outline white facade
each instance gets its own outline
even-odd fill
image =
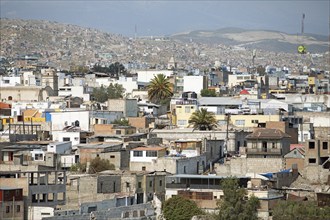
[[[48,109],[51,107],[51,103],[49,102],[23,102],[19,101],[21,102],[14,102],[12,103],[11,114],[12,117],[15,117],[19,115],[22,115],[22,111],[26,110],[27,109],[37,109],[40,111],[38,112],[43,112],[43,110]]]
[[[130,151],[130,162],[151,162],[156,159],[157,159],[157,156],[153,157],[148,156],[148,158],[146,154],[147,151],[141,151],[142,152],[142,156],[133,155],[136,153],[133,153],[138,151],[140,152],[140,150],[135,151],[134,149]]]
[[[18,85],[20,85],[20,82],[21,80],[19,76],[15,76],[9,77],[0,76],[0,87],[10,87]]]
[[[25,86],[34,86],[38,85],[36,83],[36,78],[32,71],[26,71],[22,73],[22,84]]]
[[[51,112],[51,125],[52,131],[62,131],[65,127],[69,126],[74,125],[77,120],[79,123],[79,127],[84,131],[89,131],[90,127],[89,122],[89,111],[66,111],[64,112]]]
[[[228,75],[228,84],[229,88],[231,88],[235,86],[240,84],[241,83],[247,81],[245,80],[250,80],[252,79],[252,75],[242,74],[238,75]]]
[[[58,96],[67,96],[78,97],[83,98],[84,101],[89,101],[90,99],[90,95],[86,93],[84,93],[84,89],[85,90],[83,86],[65,86],[63,87],[59,87]]]
[[[72,143],[70,142],[56,142],[52,143],[51,142],[48,146],[47,144],[47,152],[55,153],[60,154],[64,154],[64,153],[72,148]]]
[[[42,220],[43,218],[50,217],[54,216],[54,208],[50,207],[45,207],[33,206],[29,206],[28,209],[28,220]]]
[[[174,74],[172,70],[145,70],[143,71],[137,71],[138,77],[137,81],[140,82],[142,82],[149,83],[156,75],[161,74],[165,75],[165,76],[169,77]]]
[[[108,87],[111,83],[114,84],[116,83],[116,80],[112,79],[109,77],[103,77],[101,78],[96,78],[95,80],[97,85],[99,85],[96,87],[102,87],[100,86]]]
[[[34,150],[30,151],[32,157],[34,161],[44,161],[45,157],[45,152],[41,149],[32,149]]]
[[[120,77],[118,81],[116,82],[121,85],[122,85],[125,90],[125,94],[131,94],[133,90],[137,90],[138,88],[137,82],[135,78],[131,77]]]
[[[72,165],[76,164],[75,161],[75,155],[62,155],[61,158],[61,162],[62,168],[70,168]]]
[[[72,132],[62,131],[52,132],[52,140],[58,142],[62,142],[71,141],[73,146],[80,144],[80,132]]]
[[[199,96],[202,89],[207,89],[207,80],[205,76],[184,76],[183,79],[183,91],[186,92],[195,92]]]

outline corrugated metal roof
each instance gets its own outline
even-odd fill
[[[199,179],[223,179],[233,177],[231,176],[225,176],[209,175],[205,175],[189,174],[178,174],[176,175],[169,176],[167,177],[174,178],[182,178]],[[239,179],[241,178],[245,179],[249,179],[252,177],[242,176],[240,177],[235,177]]]
[[[201,107],[202,106],[219,106],[224,105],[222,106],[233,105],[242,105],[242,101],[240,98],[228,97],[202,97],[198,100]]]
[[[135,151],[159,151],[165,149],[164,147],[138,147],[131,150]]]

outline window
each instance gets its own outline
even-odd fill
[[[63,141],[70,141],[70,137],[63,137]]]
[[[315,142],[309,142],[309,149],[315,149]]]
[[[146,151],[146,156],[149,157],[157,157],[157,151]]]
[[[323,150],[327,150],[328,148],[328,142],[323,142],[322,147]]]
[[[43,154],[35,154],[34,160],[43,160]]]
[[[142,168],[142,171],[145,171],[146,169],[146,167],[144,165]]]
[[[121,130],[116,130],[116,134],[120,134],[119,135],[121,134]]]
[[[51,214],[49,213],[41,213],[42,216],[49,215]]]
[[[150,181],[149,182],[149,187],[152,187],[152,183],[154,182]]]
[[[10,213],[10,206],[6,206],[6,213]]]
[[[141,151],[133,151],[133,156],[136,157],[142,157],[143,156],[143,152]]]
[[[114,155],[110,155],[110,158],[115,158],[115,156]]]
[[[251,120],[251,123],[257,124],[259,121],[257,120]]]
[[[142,187],[142,183],[140,182],[138,182],[138,188],[141,188]]]
[[[224,125],[228,124],[227,123],[227,121],[225,120],[218,120],[217,124],[221,126]]]
[[[219,115],[225,114],[225,108],[223,107],[217,107],[217,111],[216,114]]]
[[[309,158],[309,163],[311,164],[315,164],[316,163],[316,159],[314,158]]]
[[[20,205],[17,205],[16,208],[16,212],[20,212]]]
[[[178,120],[178,125],[186,125],[187,120]]]
[[[245,120],[236,120],[235,123],[235,125],[243,125],[244,127],[245,123]]]
[[[159,181],[159,186],[162,186],[162,180]]]
[[[272,142],[272,148],[274,149],[276,145],[275,142]]]
[[[189,106],[185,106],[185,113],[190,113],[190,107]]]

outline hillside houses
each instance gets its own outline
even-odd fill
[[[14,183],[23,192],[25,208],[24,219],[40,219],[46,216],[56,219],[68,219],[76,217],[96,216],[114,218],[134,217],[141,219],[147,216],[156,217],[155,207],[150,203],[161,203],[170,198],[179,195],[195,201],[199,207],[210,212],[215,212],[217,201],[224,195],[219,183],[230,176],[237,176],[240,186],[248,190],[248,194],[257,196],[263,205],[258,209],[261,219],[270,219],[275,201],[286,198],[285,190],[302,179],[312,186],[318,186],[315,190],[299,188],[292,192],[296,197],[301,192],[308,192],[311,199],[316,191],[327,192],[324,185],[328,184],[330,156],[329,149],[330,107],[328,90],[329,78],[327,72],[297,76],[288,69],[275,71],[266,70],[262,74],[239,66],[231,68],[225,64],[202,71],[197,68],[177,69],[174,58],[169,60],[169,69],[159,69],[160,64],[153,69],[133,71],[126,75],[115,76],[98,72],[80,73],[59,71],[54,68],[36,67],[32,70],[24,70],[0,77],[0,141],[0,175],[1,179],[0,190],[7,190]],[[164,74],[170,83],[171,98],[151,101],[148,95],[149,82],[158,74]],[[216,122],[212,129],[199,129],[190,123],[191,116],[202,109],[213,114]],[[122,85],[122,92],[116,99],[107,95],[110,84]],[[103,90],[106,96],[100,102],[95,92]],[[201,90],[213,90],[206,96],[201,94]]]

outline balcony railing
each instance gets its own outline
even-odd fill
[[[264,148],[262,148],[264,149],[256,148],[247,148],[247,154],[272,154],[277,155],[282,153],[281,149]]]
[[[178,183],[167,183],[166,186],[166,188],[171,188],[184,189],[188,188],[193,189],[219,189],[220,191],[221,187],[220,189],[220,184],[212,185],[214,184],[190,184],[190,185]]]

